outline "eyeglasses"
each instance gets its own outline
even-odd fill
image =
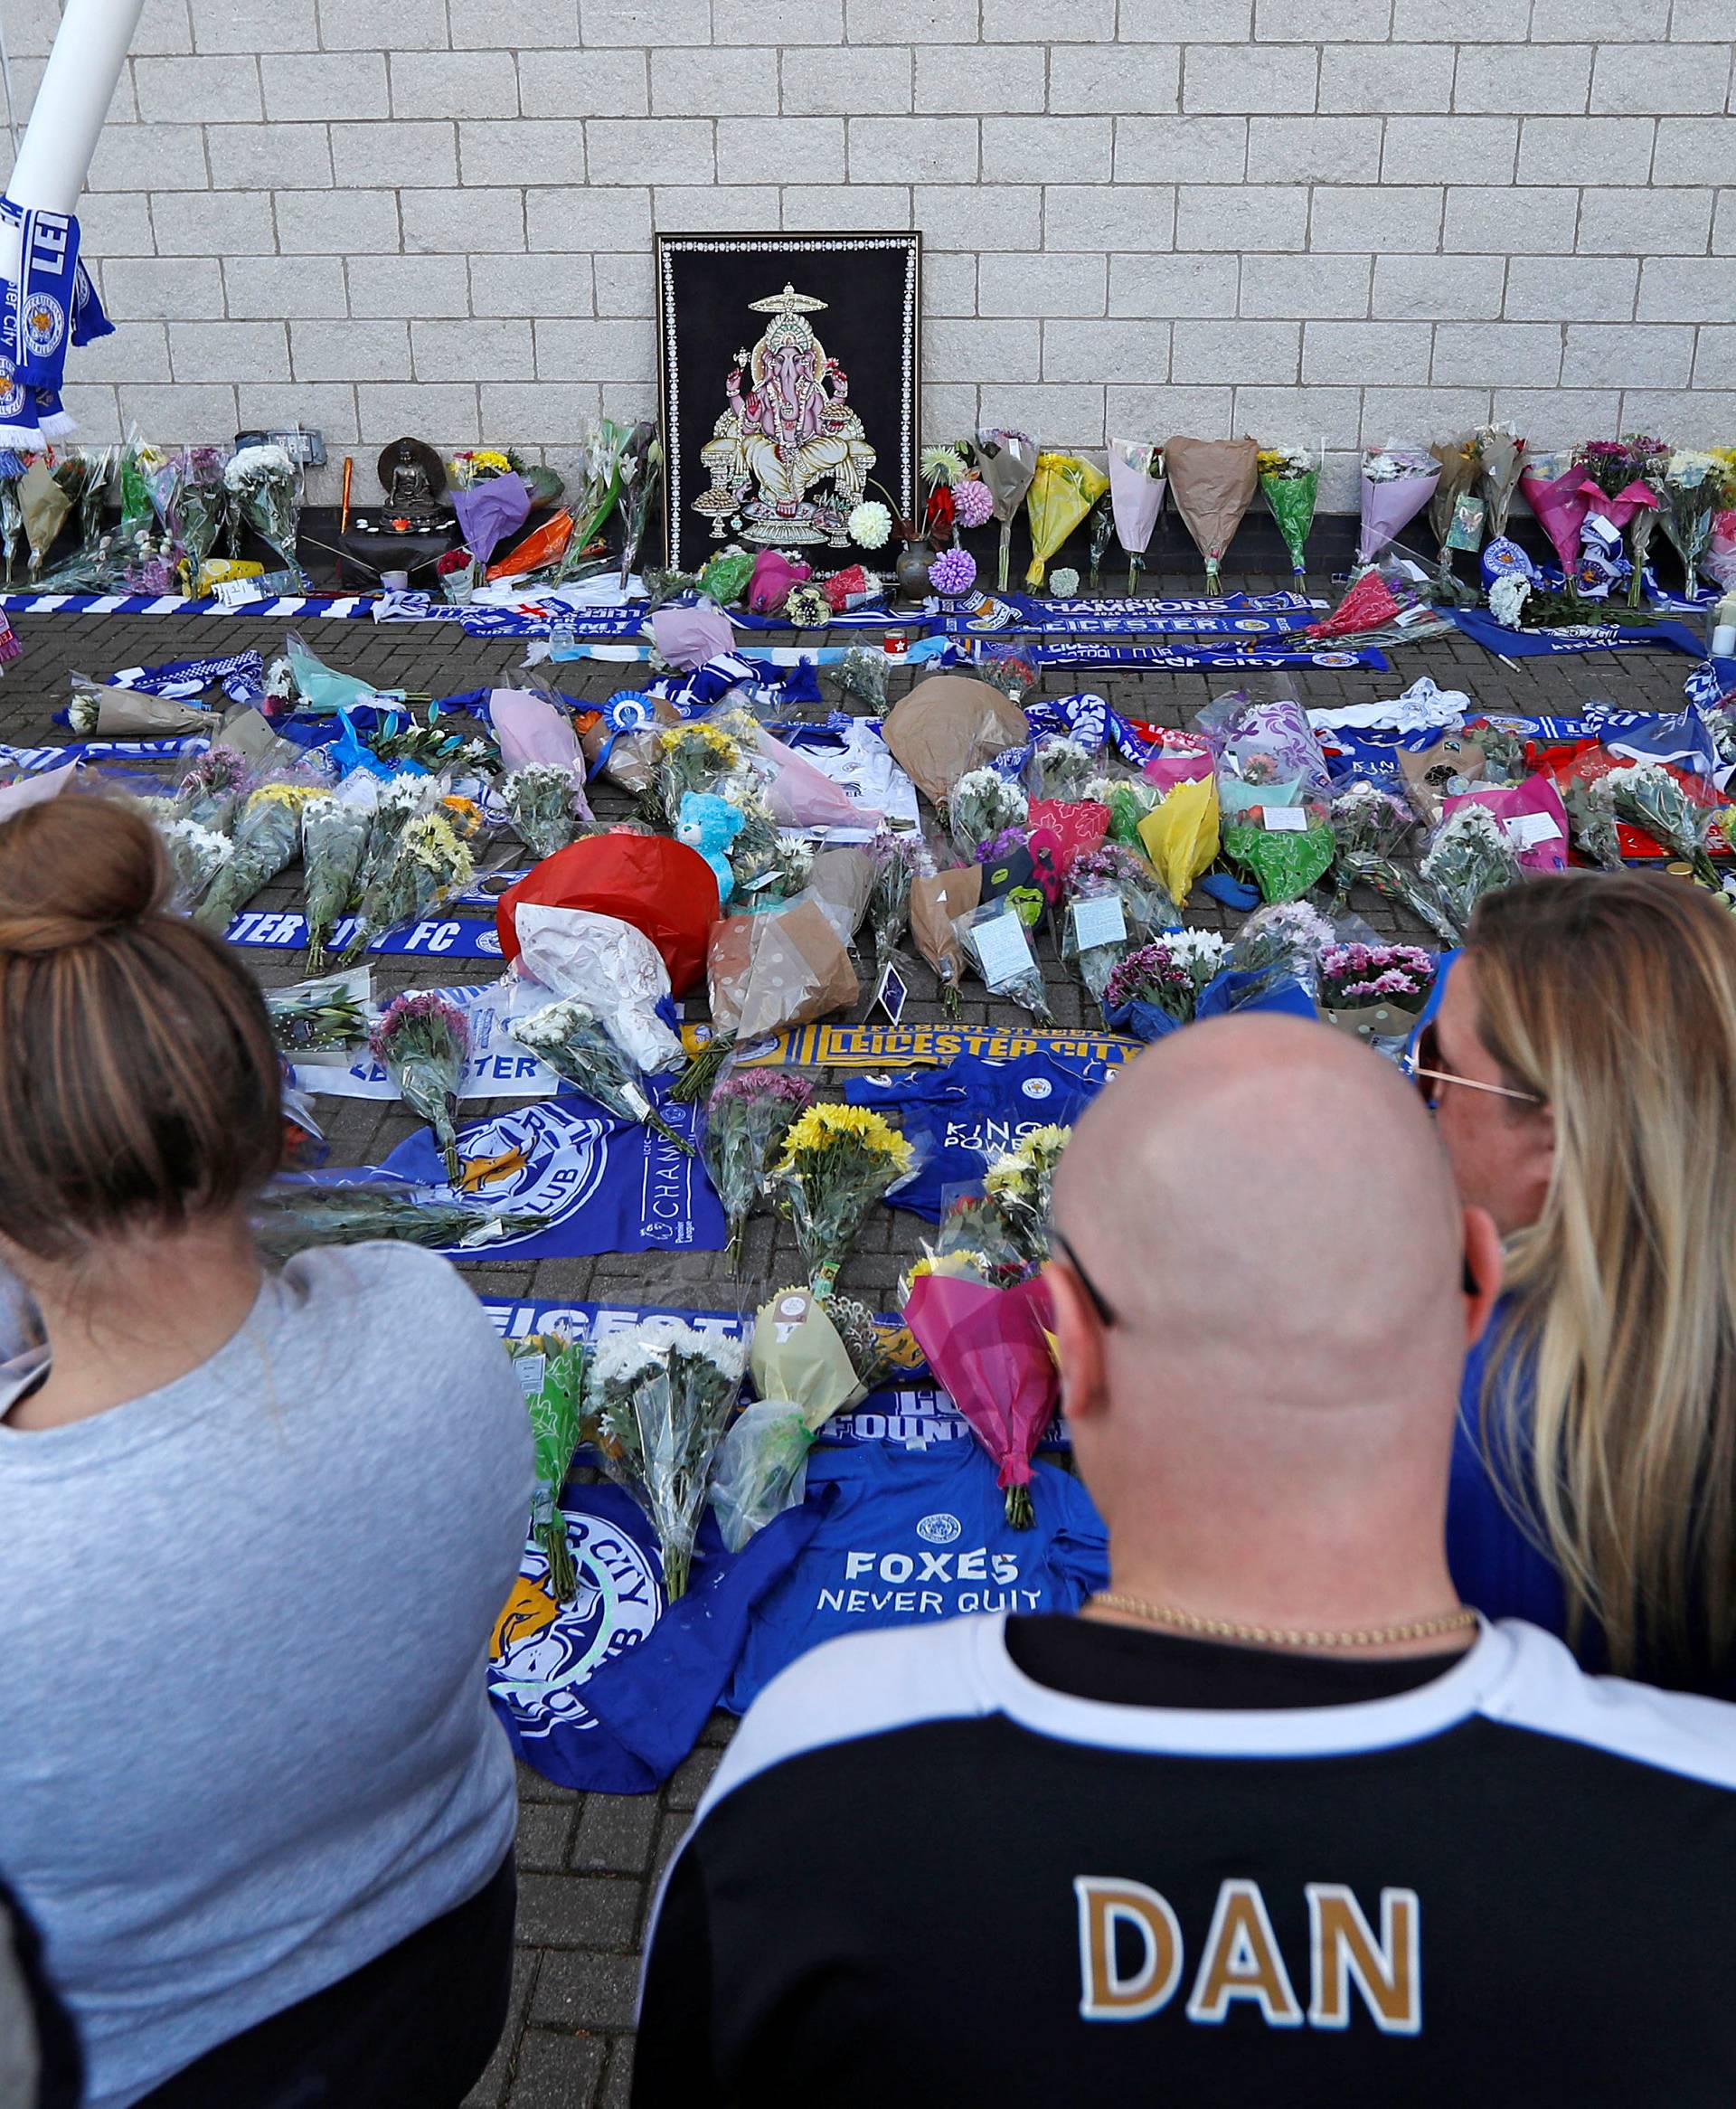
[[[1431,1111],[1439,1102],[1439,1092],[1430,1093],[1426,1084],[1455,1085],[1541,1108],[1548,1102],[1541,1094],[1524,1089],[1468,1078],[1439,1067],[1439,1037],[1433,1021],[1423,1026],[1413,1046],[1401,1059],[1404,1073],[1417,1083]]]
[[[1108,1330],[1118,1323],[1116,1314],[1080,1261],[1070,1240],[1052,1224],[1048,1232],[1052,1248],[1062,1257],[1079,1280],[1101,1325]]]

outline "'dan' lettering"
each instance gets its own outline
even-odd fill
[[[1078,1906],[1081,1982],[1080,2016],[1092,2021],[1136,2021],[1158,2012],[1172,1997],[1182,1972],[1183,1946],[1180,1925],[1168,1901],[1149,1887],[1128,1879],[1080,1877],[1073,1883]],[[1130,1927],[1143,1944],[1139,1964],[1127,1975],[1118,1972],[1116,1953],[1118,1926]]]
[[[1415,1891],[1384,1887],[1381,1893],[1381,1934],[1378,1943],[1352,1890],[1339,1884],[1307,1884],[1313,1990],[1308,2016],[1312,2026],[1343,2029],[1350,2024],[1349,1986],[1353,1978],[1378,2029],[1386,2033],[1414,2035],[1420,2031],[1420,1906]]]
[[[1280,1955],[1261,1892],[1253,1881],[1230,1879],[1221,1887],[1199,1972],[1186,2011],[1191,2020],[1213,2024],[1224,2021],[1232,2000],[1251,2000],[1260,2006],[1269,2026],[1299,2027],[1303,2016]]]

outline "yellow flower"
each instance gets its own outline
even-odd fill
[[[448,884],[465,884],[474,875],[475,865],[469,851],[454,832],[451,824],[437,810],[420,815],[405,829],[404,845],[410,857]]]
[[[810,1105],[787,1133],[779,1169],[799,1169],[799,1159],[845,1143],[890,1159],[901,1173],[909,1169],[915,1155],[910,1142],[881,1115],[869,1109],[825,1102]]]
[[[276,783],[262,786],[251,794],[249,803],[261,805],[280,804],[297,810],[316,797],[326,795],[316,787]]]
[[[473,451],[470,457],[473,465],[490,468],[501,474],[506,473],[511,468],[509,458],[503,452],[489,448]]]
[[[467,841],[479,832],[484,823],[484,816],[478,804],[471,799],[457,796],[446,796],[439,801],[439,810],[443,813],[456,834]]]

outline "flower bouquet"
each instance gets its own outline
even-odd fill
[[[587,1432],[595,1442],[605,1471],[631,1494],[651,1519],[659,1539],[665,1597],[673,1602],[686,1592],[694,1536],[707,1493],[715,1455],[740,1393],[747,1356],[746,1343],[700,1333],[677,1319],[654,1318],[611,1336],[595,1348],[586,1377]]]
[[[1106,1020],[1113,1029],[1149,1043],[1195,1019],[1201,994],[1222,969],[1225,941],[1215,933],[1197,931],[1171,932],[1127,953],[1108,976],[1102,1001]]]
[[[1137,846],[1138,826],[1160,803],[1163,790],[1155,783],[1142,779],[1104,774],[1092,778],[1085,794],[1090,800],[1102,806],[1109,816],[1106,835],[1109,841],[1129,846]]]
[[[693,1145],[665,1121],[643,1086],[640,1073],[628,1061],[597,1010],[575,998],[552,1001],[510,1020],[508,1036],[557,1074],[620,1120],[642,1124],[685,1155],[694,1155]]]
[[[500,1211],[442,1189],[397,1183],[390,1185],[269,1187],[255,1205],[251,1227],[266,1255],[278,1260],[313,1245],[345,1244],[395,1238],[429,1250],[474,1250],[504,1238],[520,1239],[549,1226],[547,1216],[526,1211]]]
[[[437,991],[426,990],[401,994],[386,1009],[370,1034],[370,1052],[387,1071],[394,1088],[410,1109],[431,1127],[443,1153],[448,1177],[455,1187],[461,1178],[457,1140],[457,1102],[469,1046],[469,1028],[467,1015]]]
[[[1324,1014],[1334,1026],[1373,1042],[1405,1040],[1433,990],[1438,970],[1435,956],[1422,948],[1399,944],[1335,943],[1323,948],[1318,955],[1319,1004]]]
[[[665,458],[655,423],[642,420],[632,428],[621,448],[619,510],[622,526],[622,545],[618,582],[624,592],[642,545],[651,501],[660,484]]]
[[[998,589],[1005,592],[1009,585],[1012,525],[1034,479],[1039,456],[1038,441],[1016,429],[980,429],[976,437],[978,472],[991,497],[993,515],[1000,524]]]
[[[910,929],[919,951],[935,974],[944,1006],[949,1017],[958,1015],[966,961],[957,926],[959,919],[979,905],[982,898],[982,866],[973,863],[918,874],[912,877],[910,898]]]
[[[586,1362],[586,1348],[561,1332],[533,1334],[505,1343],[525,1397],[534,1442],[535,1480],[532,1500],[530,1535],[548,1561],[547,1587],[557,1603],[569,1603],[577,1594],[578,1583],[560,1498],[583,1435],[582,1399]]]
[[[1356,779],[1334,794],[1327,812],[1335,846],[1333,896],[1330,912],[1335,917],[1343,912],[1357,874],[1353,859],[1359,857],[1392,858],[1414,824],[1414,815],[1405,800],[1365,780]]]
[[[926,846],[919,836],[882,828],[866,846],[874,867],[868,910],[873,933],[877,975],[882,974],[900,941],[910,928],[912,884],[918,875],[933,869]]]
[[[467,547],[458,546],[446,550],[437,561],[435,568],[437,581],[443,598],[449,603],[461,606],[470,601],[482,577],[482,566]]]
[[[420,921],[475,877],[475,864],[463,835],[475,832],[474,809],[465,811],[467,801],[443,799],[429,809],[413,812],[385,852],[360,899],[356,925],[344,956],[344,964],[354,963],[376,939],[401,924]]]
[[[1312,998],[1318,987],[1318,960],[1322,950],[1335,941],[1334,927],[1318,911],[1305,902],[1297,900],[1263,906],[1251,914],[1223,953],[1223,971],[1241,977],[1236,994],[1243,1004],[1255,993],[1269,993],[1281,983],[1295,982]]]
[[[583,826],[574,806],[584,807],[584,793],[572,767],[564,763],[532,762],[502,778],[499,790],[514,830],[538,860],[554,855],[576,839]]]
[[[1457,585],[1452,573],[1452,550],[1468,545],[1474,553],[1480,541],[1485,507],[1483,500],[1473,494],[1481,472],[1481,459],[1475,434],[1462,434],[1454,440],[1434,443],[1429,450],[1440,466],[1440,474],[1429,504],[1429,521],[1438,544],[1437,582],[1442,591],[1462,598],[1466,590]]]
[[[233,857],[235,846],[231,837],[192,819],[178,817],[160,823],[158,829],[175,877],[176,903],[188,913],[199,903],[214,876]]]
[[[1054,1174],[1071,1133],[1071,1126],[1050,1123],[1030,1129],[1014,1146],[994,1154],[985,1173],[984,1196],[998,1210],[1010,1242],[1030,1265],[1040,1265],[1050,1256],[1049,1219]]]
[[[1060,927],[1060,955],[1102,1007],[1110,974],[1131,950],[1179,922],[1173,904],[1143,856],[1124,844],[1107,844],[1074,861],[1067,878],[1068,902]]]
[[[22,498],[22,484],[28,468],[28,461],[11,449],[0,449],[0,540],[5,545],[5,581],[9,587],[14,580],[17,553],[24,540],[24,520]]]
[[[1362,523],[1356,561],[1359,567],[1372,565],[1431,498],[1441,475],[1441,463],[1425,449],[1389,442],[1385,447],[1365,449],[1362,462]]]
[[[950,1395],[998,1471],[1008,1522],[1017,1528],[1030,1528],[1035,1520],[1031,1501],[1032,1460],[1059,1402],[1059,1375],[1047,1340],[1053,1320],[1047,1286],[1040,1276],[1002,1290],[960,1274],[932,1271],[913,1280],[903,1316],[936,1377]]]
[[[317,787],[280,781],[265,784],[249,794],[236,817],[233,832],[234,854],[214,873],[203,898],[194,912],[194,919],[220,934],[226,931],[234,913],[288,866],[299,851],[302,809],[320,794]]]
[[[1514,847],[1501,823],[1484,805],[1465,804],[1444,820],[1419,865],[1415,886],[1406,896],[1429,924],[1450,944],[1461,944],[1476,905],[1485,894],[1518,883],[1523,875]]]
[[[98,684],[75,670],[68,676],[72,693],[65,715],[69,728],[81,738],[127,739],[169,739],[215,732],[221,723],[219,714],[201,708],[196,701],[153,695],[121,687]]]
[[[658,760],[656,793],[665,824],[673,829],[678,821],[682,800],[689,792],[721,793],[725,780],[740,772],[745,764],[741,749],[735,738],[707,721],[696,721],[665,728],[657,735]]]
[[[1662,475],[1663,529],[1684,566],[1684,597],[1693,601],[1699,590],[1699,569],[1708,545],[1714,516],[1726,501],[1726,466],[1712,452],[1680,449],[1671,454]]]
[[[1259,483],[1259,445],[1252,440],[1208,440],[1175,435],[1165,443],[1165,459],[1171,497],[1204,561],[1208,593],[1222,591],[1220,565],[1257,491]]]
[[[734,1045],[776,1033],[854,1005],[861,988],[845,945],[826,909],[811,894],[806,894],[777,909],[759,913],[729,916],[712,926],[707,950],[706,969],[711,1015],[711,1038],[674,1085],[673,1095],[679,1101],[694,1101],[707,1090]]]
[[[224,479],[224,461],[220,449],[209,446],[184,449],[177,460],[178,473],[170,522],[175,542],[183,552],[187,591],[196,596],[203,590],[204,567],[218,545],[228,515],[230,500]]]
[[[1177,782],[1137,825],[1137,839],[1164,887],[1178,909],[1186,905],[1194,881],[1209,869],[1220,848],[1220,807],[1216,776],[1209,773],[1203,777]]]
[[[1112,515],[1118,541],[1128,558],[1127,593],[1134,593],[1137,571],[1148,547],[1167,486],[1164,453],[1161,444],[1111,439],[1108,443]]]
[[[1295,901],[1331,866],[1336,846],[1328,818],[1329,803],[1319,787],[1269,752],[1257,751],[1241,758],[1239,769],[1227,766],[1234,759],[1229,755],[1218,779],[1224,851],[1255,877],[1266,902]]]
[[[1628,591],[1628,606],[1641,607],[1646,568],[1652,538],[1665,505],[1665,478],[1671,451],[1665,442],[1645,434],[1629,434],[1624,441],[1636,481],[1643,482],[1654,500],[1650,506],[1637,506],[1628,523],[1628,553],[1631,568]]]
[[[365,969],[263,992],[273,1038],[281,1052],[294,1059],[333,1054],[346,1056],[366,1045],[371,1029],[365,1009],[371,970]]]
[[[987,900],[958,919],[955,927],[967,957],[990,992],[1021,1005],[1041,1026],[1051,1026],[1055,1022],[1045,995],[1042,972],[1032,948],[1030,930],[1019,895],[1011,894]]]
[[[1099,763],[1091,751],[1069,735],[1052,733],[1039,738],[1033,744],[1024,770],[1024,781],[1032,799],[1074,801],[1087,799]]]
[[[1590,785],[1590,801],[1617,821],[1645,832],[1672,856],[1688,864],[1696,881],[1716,892],[1721,884],[1707,848],[1707,834],[1719,809],[1694,803],[1674,774],[1656,761],[1618,766]]]
[[[946,797],[944,817],[954,847],[961,856],[969,857],[983,844],[1000,835],[1004,830],[1023,826],[1029,817],[1029,797],[1016,781],[988,767],[970,770],[956,780]]]
[[[1571,594],[1578,572],[1580,530],[1587,510],[1584,471],[1570,450],[1528,456],[1520,478],[1520,487],[1561,562],[1564,589]]]
[[[247,758],[235,748],[216,744],[192,762],[178,789],[172,805],[175,815],[221,833],[229,829],[244,792],[250,772]]]
[[[1560,785],[1569,823],[1570,838],[1574,848],[1599,868],[1613,872],[1625,870],[1626,865],[1618,822],[1611,805],[1593,796],[1593,780],[1574,777]]]
[[[1479,428],[1474,435],[1479,463],[1479,489],[1486,506],[1490,541],[1505,541],[1513,497],[1518,486],[1527,445],[1510,425],[1498,423]]]
[[[769,1182],[780,1209],[792,1222],[814,1292],[823,1297],[830,1296],[838,1272],[869,1209],[911,1170],[915,1154],[909,1141],[879,1113],[865,1108],[826,1102],[811,1104],[789,1128]]]
[[[720,1447],[712,1483],[712,1501],[726,1546],[735,1552],[779,1512],[798,1505],[804,1497],[807,1459],[816,1436],[832,1414],[863,1393],[852,1356],[833,1315],[835,1309],[806,1290],[792,1288],[781,1291],[757,1312],[749,1351],[749,1366],[759,1398],[738,1416]]]
[[[250,526],[269,546],[301,585],[307,585],[296,552],[301,497],[299,472],[285,449],[268,444],[241,448],[232,456],[223,472],[224,486],[232,501],[231,522]]]
[[[311,974],[323,969],[331,934],[354,898],[363,863],[372,839],[378,799],[378,780],[364,771],[356,771],[333,792],[317,794],[305,804],[301,816],[304,901],[307,932],[307,967]]]
[[[1260,449],[1257,459],[1259,486],[1290,556],[1295,579],[1299,586],[1306,577],[1305,546],[1315,515],[1322,462],[1320,450],[1301,445]]]
[[[1033,554],[1024,577],[1027,587],[1041,588],[1047,564],[1109,487],[1106,474],[1082,457],[1047,450],[1038,455],[1027,497]]]
[[[792,1124],[813,1102],[813,1086],[806,1078],[783,1069],[738,1070],[718,1082],[708,1101],[703,1149],[705,1164],[724,1209],[729,1226],[728,1253],[731,1272],[739,1272],[747,1223],[759,1202],[769,1196],[769,1174]]]

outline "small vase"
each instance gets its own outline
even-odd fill
[[[918,538],[906,541],[894,567],[901,597],[910,601],[920,601],[928,595],[929,570],[936,553],[925,539]]]

